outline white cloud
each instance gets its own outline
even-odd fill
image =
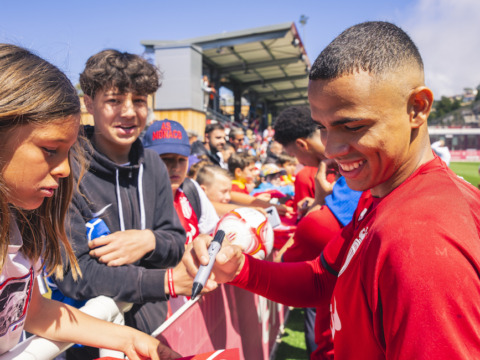
[[[402,16],[399,25],[408,32],[417,45],[424,60],[427,85],[433,90],[436,100],[444,95],[449,96],[462,93],[464,87],[471,87],[476,88],[480,83],[480,1],[476,0],[420,0]]]

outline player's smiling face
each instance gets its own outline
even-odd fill
[[[148,111],[147,96],[134,94],[129,92],[125,93],[120,93],[116,88],[106,90],[98,90],[93,99],[85,95],[85,104],[89,112],[94,116],[95,126],[95,143],[98,148],[113,160],[115,161],[113,154],[118,153],[128,153],[133,143],[139,136],[145,127]]]
[[[322,142],[325,146],[325,155],[338,163],[340,172],[345,178],[350,188],[361,191],[371,189],[374,196],[385,196],[410,175],[409,152],[411,129],[407,104],[408,94],[389,77],[389,80],[378,80],[364,71],[330,80],[312,80],[309,85],[309,98],[313,119],[320,125]]]

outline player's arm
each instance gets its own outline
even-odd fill
[[[268,298],[274,301],[293,306],[304,307],[316,306],[329,300],[336,281],[336,276],[327,271],[319,258],[309,262],[289,263],[275,263],[257,259],[243,254],[238,246],[231,245],[225,239],[221,250],[217,255],[212,277],[210,281],[221,283],[231,282],[230,283]],[[208,263],[207,244],[201,239],[196,238],[190,258],[184,256],[184,261],[189,272],[193,276],[198,269],[198,263],[203,264]]]
[[[89,346],[116,350],[125,353],[129,359],[136,360],[150,358],[155,360],[174,359],[179,358],[179,354],[163,345],[156,339],[144,333],[129,327],[114,324],[94,318],[74,308],[56,301],[45,298],[41,295],[36,282],[29,307],[25,324],[25,331],[56,341],[78,343]]]

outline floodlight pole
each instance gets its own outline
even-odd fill
[[[305,32],[305,25],[306,25],[309,18],[308,16],[302,14],[300,17],[299,23],[302,25],[302,35],[303,41],[301,41],[305,44],[306,39]]]

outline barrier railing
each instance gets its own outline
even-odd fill
[[[69,343],[51,341],[37,336],[33,336],[18,344],[11,350],[4,354],[0,355],[0,360],[49,360],[55,358],[75,344]],[[124,318],[123,314],[131,308],[132,304],[123,302],[116,302],[112,299],[104,296],[100,296],[90,300],[80,310],[85,313],[100,319],[119,324],[124,324]],[[123,354],[121,352],[105,349],[100,349],[100,356],[105,357],[109,356],[122,358]]]

